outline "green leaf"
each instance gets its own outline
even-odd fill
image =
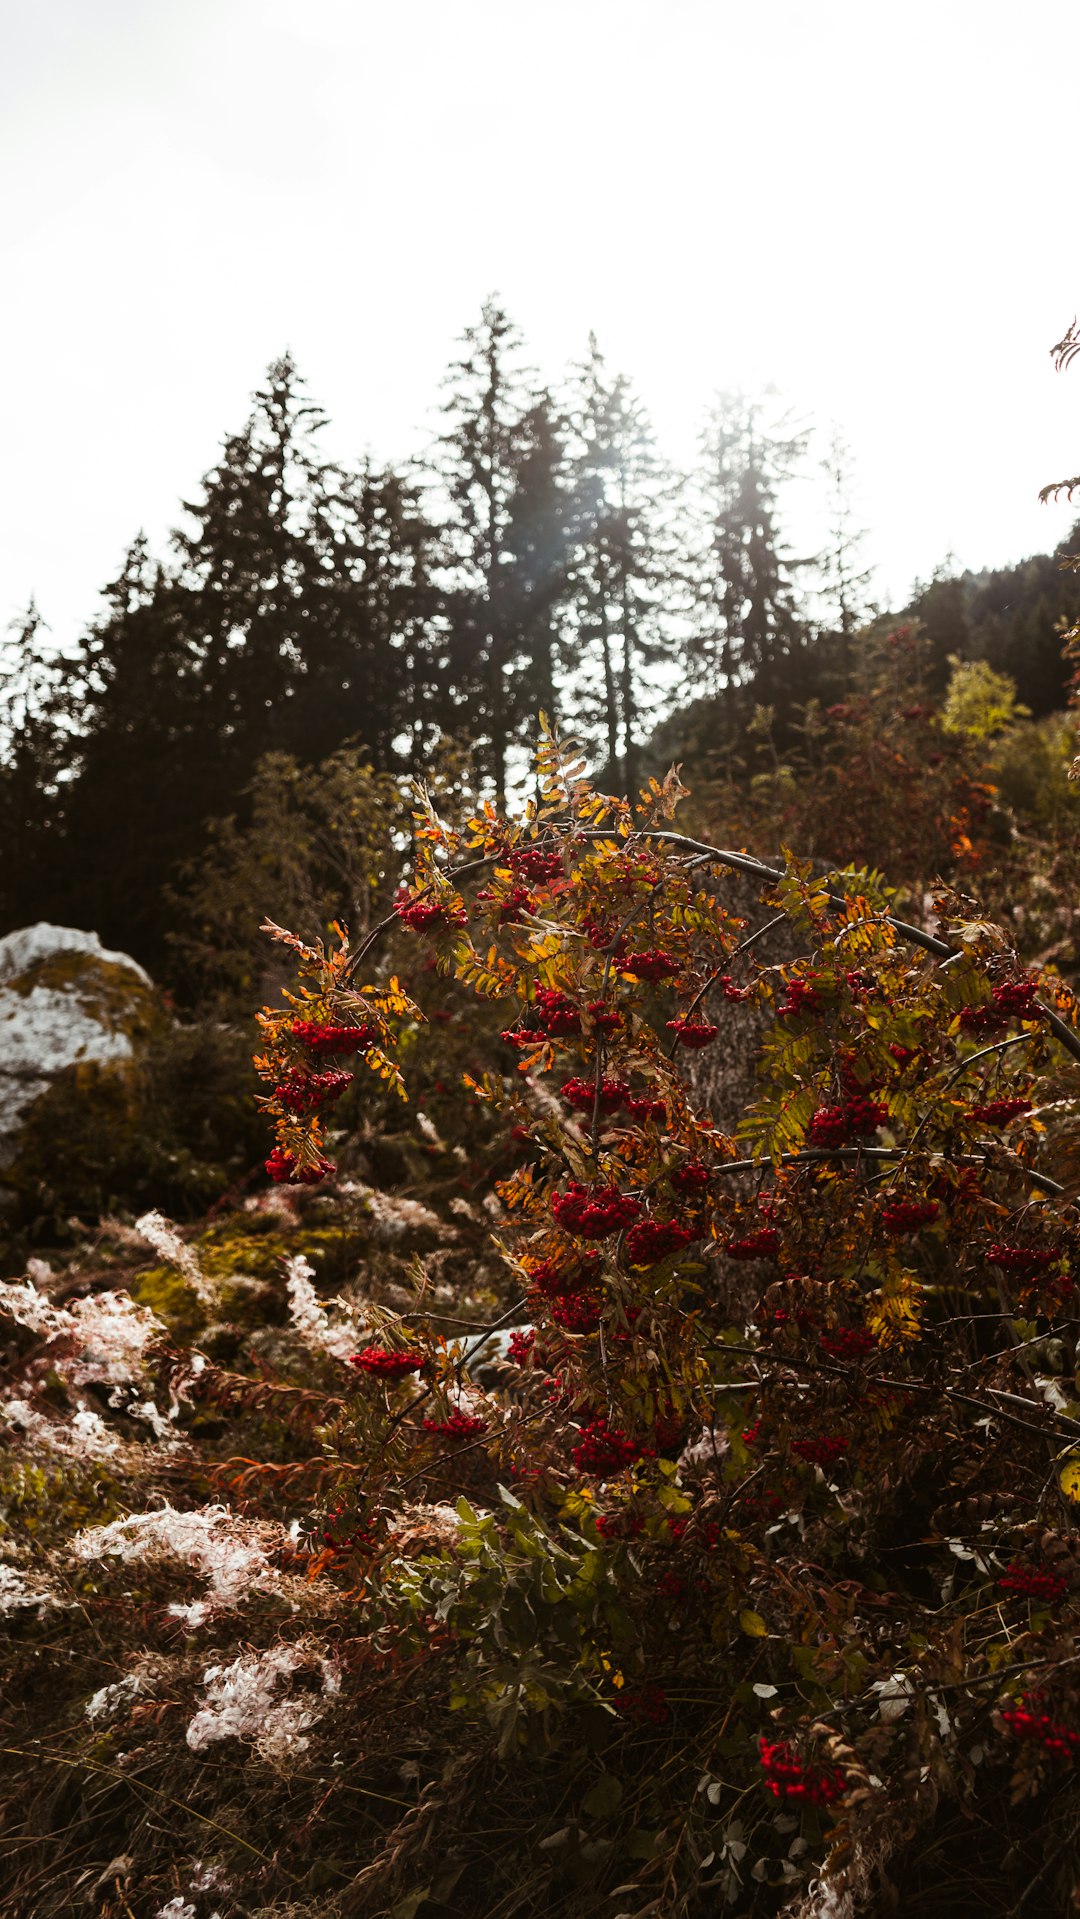
[[[583,1802],[583,1810],[591,1817],[604,1817],[616,1811],[623,1799],[623,1784],[614,1774],[604,1772],[598,1778],[585,1796]]]
[[[428,1901],[431,1887],[425,1886],[406,1894],[396,1902],[390,1910],[392,1919],[413,1919],[421,1906]]]

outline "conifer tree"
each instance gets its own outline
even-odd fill
[[[609,374],[594,334],[589,336],[588,357],[579,371],[571,408],[575,445],[575,491],[578,524],[573,576],[574,610],[581,662],[593,659],[600,679],[596,689],[583,687],[582,718],[602,723],[610,771],[617,774],[623,791],[631,797],[637,793],[642,724],[655,705],[656,691],[648,676],[665,651],[661,609],[673,562],[666,518],[672,502],[672,482],[659,459],[648,419],[626,376]]]
[[[242,431],[228,439],[221,459],[204,481],[202,499],[184,505],[194,526],[176,534],[190,638],[199,661],[218,743],[242,779],[260,754],[275,747],[303,750],[290,708],[305,677],[318,671],[321,637],[334,631],[332,612],[340,470],[320,458],[316,439],[326,422],[323,412],[305,397],[304,384],[289,354],[269,367],[265,386],[255,394],[255,410]]]
[[[539,395],[519,422],[514,490],[509,501],[508,545],[509,622],[517,640],[518,654],[511,702],[526,731],[539,711],[556,720],[563,696],[561,681],[567,662],[567,607],[577,515],[566,445],[567,427],[546,390]]]
[[[496,298],[485,301],[479,323],[465,330],[462,356],[451,365],[447,377],[448,394],[442,409],[446,424],[435,450],[434,469],[446,501],[445,546],[448,615],[451,625],[449,673],[456,698],[474,718],[474,737],[500,802],[505,793],[508,756],[522,716],[515,712],[511,676],[520,659],[521,635],[513,616],[522,617],[521,523],[514,515],[526,418],[536,401],[529,374],[522,364],[522,336]]]
[[[730,694],[752,686],[754,702],[786,711],[790,706],[808,631],[798,609],[793,563],[783,543],[778,522],[779,493],[805,454],[808,436],[785,419],[771,420],[764,403],[740,393],[721,393],[704,428],[695,487],[698,527],[696,550],[691,559],[693,613],[685,657],[692,675],[706,674],[717,692],[723,693],[732,721],[740,702]]]
[[[318,594],[319,628],[309,634],[305,674],[297,689],[293,750],[309,763],[355,738],[379,768],[419,767],[441,730],[453,730],[446,689],[445,621],[440,619],[441,598],[435,578],[438,531],[426,516],[418,485],[391,467],[378,470],[366,459],[357,474],[344,477],[336,501]]]
[[[187,597],[175,578],[152,559],[141,534],[130,548],[118,577],[104,589],[105,610],[84,638],[78,672],[81,691],[78,740],[70,743],[69,796],[52,876],[52,887],[71,923],[95,928],[105,939],[154,965],[163,953],[160,890],[174,862],[187,855],[201,836],[203,819],[223,810],[233,791],[211,710],[197,640],[193,640]]]
[[[69,752],[73,702],[68,680],[71,663],[49,650],[43,638],[47,628],[33,598],[22,616],[12,622],[0,669],[0,909],[6,929],[46,915],[48,900],[48,874],[54,846],[61,831],[61,799],[59,777]]]
[[[824,602],[825,625],[837,638],[838,669],[843,684],[851,675],[851,642],[855,632],[871,618],[876,610],[867,593],[875,569],[862,564],[862,551],[866,535],[855,519],[851,503],[851,452],[839,430],[833,430],[826,456],[818,463],[828,482],[828,518],[827,543],[819,559],[820,594]]]

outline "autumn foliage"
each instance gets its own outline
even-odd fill
[[[573,747],[543,736],[536,798],[514,819],[487,807],[455,829],[420,805],[413,881],[394,918],[426,943],[440,975],[501,1007],[504,1053],[465,1083],[519,1145],[521,1162],[498,1182],[494,1236],[515,1297],[495,1328],[516,1328],[499,1364],[473,1372],[485,1334],[455,1339],[418,1311],[362,1347],[351,1362],[365,1377],[364,1469],[350,1493],[363,1549],[342,1549],[370,1630],[398,1648],[438,1648],[461,1722],[488,1729],[503,1765],[578,1740],[596,1757],[565,1847],[584,1910],[617,1884],[625,1913],[874,1911],[875,1886],[939,1828],[943,1804],[984,1825],[1045,1794],[1073,1809],[1072,1763],[1080,1732],[1074,1600],[1080,1588],[1074,1531],[1080,1424],[1074,1377],[1080,1214],[1062,1177],[1080,1044],[1075,997],[1053,967],[1025,967],[1005,934],[962,894],[939,881],[930,926],[898,919],[878,876],[789,857],[776,871],[678,832],[679,778],[649,784],[637,812],[592,790]],[[362,1061],[407,1098],[395,1061],[395,1033],[417,1010],[379,964],[378,931],[356,952],[345,933],[327,949],[294,940],[299,979],[284,1008],[263,1013],[265,1106],[295,1181],[327,1169],[320,1101],[295,1099],[332,1033],[364,1033]],[[404,1567],[385,1546],[405,1488],[432,1473],[431,1439],[483,1447],[490,1481],[485,1501],[459,1499],[457,1539]],[[733,1133],[720,1130],[696,1096],[686,1053],[718,1042],[747,1005],[772,1009],[756,1096]],[[758,930],[724,903],[731,868],[757,875],[764,919],[783,915],[802,950],[793,962],[769,963]]]

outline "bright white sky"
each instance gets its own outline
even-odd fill
[[[402,458],[428,441],[439,380],[460,332],[494,289],[526,332],[534,361],[551,377],[580,355],[592,326],[613,368],[631,373],[671,457],[689,456],[707,399],[719,387],[774,381],[800,414],[839,424],[855,452],[879,595],[897,601],[949,553],[976,568],[1052,547],[1076,516],[1036,502],[1039,485],[1080,469],[1080,369],[1055,377],[1048,352],[1080,304],[1074,161],[1080,10],[1073,0],[908,0],[901,9],[852,0],[286,0],[0,0],[0,176],[4,183],[4,392],[0,407],[0,622],[36,594],[58,645],[73,641],[140,527],[158,548],[271,360],[288,345],[332,421],[328,453]]]

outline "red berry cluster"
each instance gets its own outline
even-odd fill
[[[777,1018],[788,1019],[804,1014],[818,1014],[823,1008],[816,981],[802,977],[795,977],[786,983],[785,998],[777,1005]]]
[[[888,1050],[903,1071],[911,1061],[916,1058],[918,1049],[908,1047],[898,1042],[891,1042]]]
[[[595,1290],[558,1298],[552,1309],[551,1318],[565,1331],[581,1337],[596,1332],[600,1324],[603,1305],[603,1296]]]
[[[663,1099],[644,1094],[628,1096],[625,1102],[627,1112],[636,1121],[643,1123],[651,1119],[663,1119],[666,1115],[666,1106]]]
[[[641,1216],[642,1204],[634,1195],[620,1193],[614,1186],[598,1186],[587,1188],[576,1182],[571,1182],[566,1192],[554,1194],[552,1201],[552,1213],[558,1225],[575,1236],[588,1239],[602,1239],[634,1223]]]
[[[289,1111],[297,1115],[307,1114],[338,1099],[353,1081],[354,1074],[334,1070],[317,1074],[306,1073],[302,1068],[293,1067],[289,1069],[284,1081],[273,1088],[273,1096]]]
[[[1036,1696],[1026,1696],[1013,1708],[1004,1709],[1001,1714],[1002,1721],[1015,1738],[1040,1744],[1050,1756],[1064,1759],[1072,1757],[1080,1747],[1080,1733],[1072,1730],[1045,1711],[1043,1700]]]
[[[615,1078],[605,1076],[600,1079],[598,1088],[595,1082],[579,1077],[572,1078],[564,1083],[561,1089],[562,1095],[571,1106],[579,1110],[592,1112],[596,1102],[601,1112],[610,1112],[618,1109],[628,1099],[630,1089],[624,1082]]]
[[[961,1028],[968,1033],[992,1036],[1004,1030],[1010,1018],[1032,1020],[1040,1018],[1040,1009],[1034,1004],[1038,988],[1037,982],[1028,979],[1014,982],[1005,982],[993,987],[989,1004],[966,1006],[961,1009],[958,1017]]]
[[[689,1159],[671,1173],[670,1182],[676,1191],[686,1197],[691,1197],[702,1194],[708,1187],[710,1178],[709,1170],[701,1160]]]
[[[366,1050],[376,1037],[374,1029],[366,1025],[345,1026],[294,1019],[289,1029],[292,1037],[305,1045],[310,1052],[319,1055],[349,1054]]]
[[[317,1157],[314,1163],[298,1170],[297,1156],[280,1146],[275,1146],[265,1163],[265,1169],[270,1179],[276,1183],[288,1183],[300,1185],[316,1184],[336,1171],[335,1163],[324,1157]]]
[[[621,1716],[638,1724],[667,1725],[671,1716],[664,1691],[655,1685],[648,1685],[639,1689],[625,1689],[619,1692],[614,1701],[615,1709]]]
[[[642,1443],[617,1430],[610,1428],[603,1417],[598,1416],[582,1429],[582,1436],[572,1451],[573,1464],[581,1471],[600,1476],[608,1476],[624,1470],[646,1454],[647,1450]]]
[[[349,1363],[358,1370],[372,1376],[394,1381],[422,1370],[423,1358],[405,1351],[393,1350],[377,1345],[370,1345],[359,1354],[351,1356]]]
[[[519,1367],[527,1364],[533,1352],[536,1341],[536,1333],[534,1329],[512,1332],[507,1345],[507,1357]]]
[[[581,1016],[578,1008],[566,995],[557,989],[540,988],[535,996],[538,1029],[549,1038],[575,1036],[581,1032]]]
[[[717,1521],[704,1520],[699,1523],[696,1534],[696,1539],[702,1550],[706,1552],[714,1551],[720,1543],[723,1536],[723,1529]],[[673,1544],[680,1544],[686,1534],[690,1523],[688,1518],[677,1518],[669,1521],[668,1528],[669,1536]]]
[[[1031,1111],[1031,1101],[1019,1097],[997,1100],[970,1108],[970,1117],[974,1120],[997,1126],[1008,1125],[1013,1119]]]
[[[993,1243],[988,1249],[988,1258],[1005,1270],[1024,1275],[1044,1270],[1057,1262],[1061,1255],[1052,1249],[1044,1249],[999,1243]]]
[[[670,953],[659,947],[630,953],[621,961],[621,970],[642,981],[657,982],[668,980],[678,971],[679,963]]]
[[[825,1468],[831,1467],[850,1448],[850,1442],[846,1437],[836,1435],[810,1437],[794,1440],[791,1445],[791,1452],[808,1463]]]
[[[807,1127],[806,1140],[812,1145],[824,1147],[840,1147],[853,1139],[875,1132],[889,1118],[886,1104],[859,1093],[849,1098],[843,1105],[821,1107],[813,1115]]]
[[[545,853],[539,847],[521,846],[512,850],[507,857],[507,864],[514,873],[535,884],[543,883],[561,877],[563,872],[562,856],[556,852]]]
[[[1068,1590],[1068,1581],[1062,1574],[1043,1568],[1027,1566],[1015,1560],[997,1582],[1001,1590],[1050,1605],[1056,1605],[1065,1598]]]
[[[602,1000],[586,1004],[586,1010],[591,1017],[594,1030],[597,1034],[606,1035],[621,1030],[623,1025],[622,1014]]]
[[[535,1046],[542,1035],[535,1031],[516,1029],[508,1029],[500,1034],[501,1039],[506,1043],[520,1050],[527,1050]]]
[[[644,1530],[644,1516],[624,1509],[614,1513],[597,1515],[596,1522],[597,1529],[602,1538],[615,1541],[628,1540],[639,1537]]]
[[[850,1126],[846,1109],[841,1106],[825,1106],[816,1110],[807,1126],[806,1141],[813,1145],[823,1147],[835,1147],[844,1145],[850,1137]]]
[[[718,1036],[719,1028],[710,1022],[685,1018],[677,1018],[667,1022],[668,1029],[675,1032],[679,1044],[688,1049],[699,1049],[711,1043]]]
[[[892,1237],[902,1237],[915,1232],[922,1226],[930,1223],[937,1218],[940,1209],[937,1200],[922,1201],[899,1198],[882,1209],[881,1219],[885,1232]]]
[[[485,888],[478,891],[476,897],[478,903],[496,902],[498,906],[497,918],[500,925],[518,920],[522,913],[532,911],[535,905],[534,898],[524,886],[516,885],[500,901],[492,889]]]
[[[464,1439],[476,1437],[487,1431],[487,1421],[480,1416],[468,1414],[458,1409],[454,1409],[445,1420],[426,1418],[422,1422],[426,1432],[447,1438]]]
[[[679,1250],[698,1236],[693,1228],[674,1220],[663,1221],[647,1219],[632,1227],[626,1236],[625,1253],[627,1263],[633,1267],[653,1267]]]
[[[399,919],[413,931],[423,931],[437,924],[448,926],[458,926],[467,924],[467,915],[462,907],[449,905],[435,900],[414,899],[400,902],[395,906],[394,910]]]
[[[1034,1003],[1038,988],[1037,982],[1029,979],[1019,981],[1002,983],[992,988],[992,998],[999,1011],[1009,1016],[1027,1019],[1038,1016]]]
[[[774,1257],[780,1247],[780,1233],[776,1228],[766,1227],[754,1233],[729,1241],[725,1249],[729,1257],[742,1260],[754,1260]]]
[[[766,1789],[778,1800],[823,1807],[835,1802],[843,1796],[846,1784],[844,1774],[838,1769],[806,1765],[787,1742],[771,1742],[763,1737],[758,1744]]]
[[[752,998],[754,990],[752,986],[738,986],[732,979],[730,975],[721,975],[717,982],[724,997],[730,1001],[739,1002],[744,1002]]]
[[[624,949],[623,939],[616,939],[616,929],[608,922],[590,917],[584,920],[582,925],[592,947],[595,951],[606,952],[610,950],[615,958],[621,960]]]
[[[878,1345],[875,1337],[867,1328],[846,1328],[840,1327],[821,1334],[820,1343],[822,1349],[837,1358],[855,1360],[864,1357]]]
[[[1005,1031],[1007,1024],[1007,1017],[992,1004],[968,1005],[961,1008],[958,1015],[958,1022],[961,1030],[975,1037],[993,1038]]]
[[[845,971],[844,978],[851,993],[856,1000],[864,999],[876,991],[878,983],[874,974],[867,969],[850,969]]]

